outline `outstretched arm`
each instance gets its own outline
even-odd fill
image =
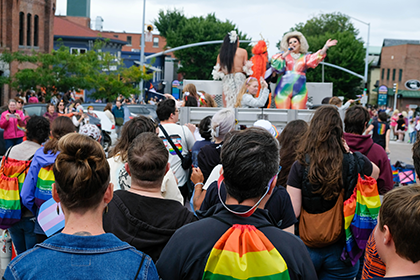
[[[336,45],[338,41],[337,40],[333,40],[329,39],[328,40],[324,46],[321,50],[320,54],[323,55],[325,55],[329,47],[335,46]]]

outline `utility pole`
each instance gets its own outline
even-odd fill
[[[145,40],[144,36],[145,18],[145,14],[146,0],[143,0],[143,10],[142,29],[141,43],[140,62],[140,70],[143,71],[144,67],[144,56]],[[144,82],[142,78],[139,85],[140,95],[142,100],[144,100]]]

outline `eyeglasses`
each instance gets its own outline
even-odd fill
[[[59,106],[64,106],[64,104],[59,104]]]
[[[16,103],[23,104],[23,102],[21,101],[19,101]]]

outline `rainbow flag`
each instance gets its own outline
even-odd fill
[[[46,201],[52,197],[52,193],[51,192],[52,188],[52,184],[55,182],[55,178],[53,172],[53,164],[49,165],[41,168],[38,174],[38,177],[34,195],[35,197],[35,204],[36,204],[38,208]]]
[[[235,224],[224,233],[214,246],[207,261],[202,279],[222,280],[249,279],[257,280],[258,279],[290,279],[287,266],[283,258],[277,250],[263,233],[252,225],[243,225]]]
[[[21,214],[20,191],[26,176],[27,170],[31,162],[32,161],[22,161],[3,157],[2,167],[3,171],[0,178],[0,228],[6,229],[18,222],[21,218]]]
[[[172,141],[182,154],[183,148],[181,144],[181,138],[179,136],[173,137],[171,135],[171,139]],[[172,145],[170,145],[167,139],[163,139],[165,145],[168,149],[169,153],[174,156],[178,155],[177,154],[175,150],[173,149]]]
[[[362,254],[365,248],[370,235],[377,223],[377,219],[381,205],[376,180],[371,177],[366,176],[363,180],[359,174],[358,182],[351,197],[345,201],[343,209],[344,213],[344,226],[346,237],[346,243],[341,258],[345,259],[349,258],[354,266]]]

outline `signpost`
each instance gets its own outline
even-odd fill
[[[387,105],[387,96],[388,90],[387,86],[383,85],[378,88],[378,106]]]

